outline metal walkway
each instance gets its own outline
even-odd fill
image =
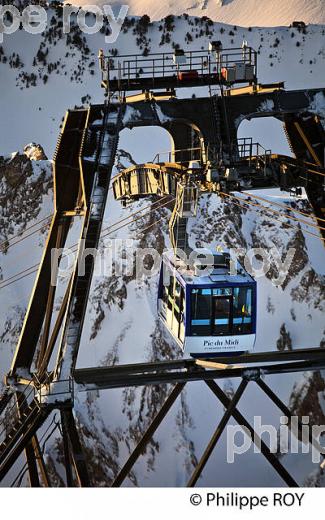
[[[111,92],[118,91],[126,91],[147,90],[161,88],[173,89],[177,87],[193,87],[237,83],[256,83],[257,65],[257,52],[248,46],[244,48],[223,49],[220,53],[201,50],[184,52],[181,62],[177,62],[177,53],[167,52],[153,54],[149,56],[137,55],[105,56],[100,53],[99,57],[102,74],[102,87]],[[230,78],[225,75],[224,71],[235,71],[238,66],[249,72],[249,82],[246,74],[236,75]]]

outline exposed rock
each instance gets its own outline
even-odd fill
[[[47,160],[47,157],[42,146],[33,142],[31,143],[30,143],[24,147],[24,154],[31,160],[36,161]]]
[[[305,272],[300,281],[299,285],[291,290],[291,296],[293,300],[300,302],[305,301],[310,304],[322,311],[324,310],[325,306],[324,304],[325,300],[325,277],[318,274],[313,269],[309,269],[309,270]]]
[[[266,309],[268,313],[270,313],[274,314],[275,310],[275,307],[272,302],[270,296],[268,296]]]
[[[285,289],[289,282],[299,274],[304,268],[308,263],[308,256],[306,248],[305,238],[300,228],[294,235],[287,245],[287,251],[291,248],[295,249],[295,253],[289,267],[288,273],[284,281],[281,285],[282,289]]]
[[[132,166],[137,164],[137,163],[134,159],[130,153],[120,148],[117,152],[115,161],[115,165],[118,171],[121,171]],[[127,162],[122,163],[122,159],[123,159]]]
[[[0,158],[0,240],[2,253],[8,250],[10,236],[21,234],[30,223],[40,213],[43,197],[43,195],[51,193],[53,184],[51,163],[46,161],[39,162],[30,160],[26,155],[22,155],[15,153],[8,157],[4,157]]]
[[[285,324],[283,323],[280,328],[280,338],[278,339],[276,344],[279,351],[290,350],[288,351],[292,350],[292,342],[289,331],[287,332]]]
[[[291,228],[288,228],[288,237],[290,237],[287,243],[279,236],[277,223],[263,221],[257,224],[256,229],[252,232],[253,248],[260,248],[266,251],[276,247],[282,263],[284,263],[290,249],[294,249],[294,255],[288,266],[287,271],[281,272],[274,259],[270,262],[270,266],[265,275],[269,280],[277,281],[281,275],[282,279],[277,285],[284,290],[290,282],[298,276],[308,263],[308,255],[306,249],[305,239],[303,234],[300,229],[293,234]],[[267,225],[268,233],[264,232]]]
[[[325,382],[319,371],[313,373],[305,373],[303,379],[294,385],[289,401],[289,408],[294,416],[295,415],[300,417],[304,416],[308,416],[310,420],[310,425],[320,425],[324,424],[325,416],[322,410],[319,400],[319,393],[325,390]]]
[[[11,188],[15,188],[24,181],[26,177],[32,174],[32,169],[31,164],[28,158],[15,152],[10,156],[4,157],[0,157],[0,182],[3,178]]]
[[[96,286],[91,297],[90,301],[95,310],[96,316],[92,328],[90,339],[94,339],[97,335],[101,327],[101,324],[105,317],[105,308],[109,309],[115,305],[121,310],[124,308],[124,304],[127,297],[127,285],[133,278],[133,276],[118,276],[114,274],[112,276],[103,278]]]

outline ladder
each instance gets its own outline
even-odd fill
[[[78,256],[75,266],[71,291],[67,308],[63,332],[58,357],[54,380],[64,380],[68,379],[74,367],[79,347],[83,324],[94,267],[95,259],[93,255],[83,256],[85,250],[97,250],[98,246],[110,180],[118,144],[119,133],[122,123],[123,107],[118,104],[109,103],[105,106],[105,110],[101,121],[96,120],[89,126],[84,145],[81,150],[80,159],[85,175],[93,176],[93,181],[87,205],[88,214],[79,241]],[[95,138],[96,153],[88,155],[89,142]],[[79,273],[80,262],[82,262],[83,270]]]
[[[50,412],[50,408],[42,408],[35,397],[24,409],[23,413],[16,419],[8,430],[4,439],[0,445],[0,481],[2,480],[12,465],[25,448],[42,424],[44,423]]]
[[[187,222],[190,217],[195,217],[197,213],[197,209],[199,194],[199,189],[197,185],[191,181],[188,183],[178,181],[176,188],[176,199],[173,211],[169,223],[170,239],[175,256],[178,256],[178,251],[182,251],[188,255],[191,251],[188,240],[187,227]]]
[[[208,158],[212,167],[216,167],[218,164],[221,157],[222,144],[221,127],[221,120],[220,113],[218,105],[218,98],[217,93],[212,90],[211,85],[209,89],[212,108],[213,134],[213,138],[209,145],[209,151]]]

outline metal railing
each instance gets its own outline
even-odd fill
[[[242,158],[252,159],[258,157],[267,159],[267,157],[271,156],[272,152],[270,149],[265,149],[261,144],[257,142],[253,142],[253,140],[250,136],[250,138],[240,138],[237,140],[238,144],[238,149],[239,157]]]
[[[176,76],[178,72],[195,71],[201,76],[207,76],[220,75],[223,68],[229,68],[241,64],[249,65],[253,66],[256,75],[257,59],[257,52],[250,47],[226,49],[217,52],[211,52],[206,50],[190,51],[183,53],[186,59],[186,63],[176,64],[174,61],[174,51],[168,52],[156,53],[145,56],[141,54],[135,55],[107,56],[101,56],[100,63],[104,81],[117,80],[120,82],[130,82],[139,79],[152,79],[153,83],[156,78],[166,78]]]
[[[204,152],[201,147],[196,147],[192,148],[168,151],[158,152],[155,156],[152,162],[156,164],[167,162],[176,162],[180,164],[187,163],[192,160],[195,161],[203,162]]]
[[[222,51],[221,50],[219,64],[220,67],[219,72],[223,68],[229,68],[235,65],[240,64],[250,65],[254,66],[256,74],[257,58],[257,53],[252,47],[244,46],[241,48],[226,49]]]

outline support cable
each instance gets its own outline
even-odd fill
[[[175,199],[173,197],[163,204],[161,204],[154,208],[151,207],[154,205],[149,205],[150,209],[143,214],[129,222],[126,223],[112,230],[113,227],[124,221],[128,219],[132,216],[144,211],[144,209],[139,210],[115,223],[103,230],[104,234],[99,238],[101,239],[106,237],[135,222],[139,220],[145,216],[149,215],[152,209],[157,210],[162,208],[166,206],[171,203]],[[2,281],[0,286],[0,290],[34,273],[38,270],[39,264],[35,264],[29,267],[18,273]],[[71,252],[76,252],[77,245],[79,244],[75,244],[71,246]],[[144,231],[148,228],[145,228],[141,231]],[[33,270],[28,273],[31,269]],[[19,278],[16,279],[17,275]],[[160,218],[159,222],[162,220]]]

